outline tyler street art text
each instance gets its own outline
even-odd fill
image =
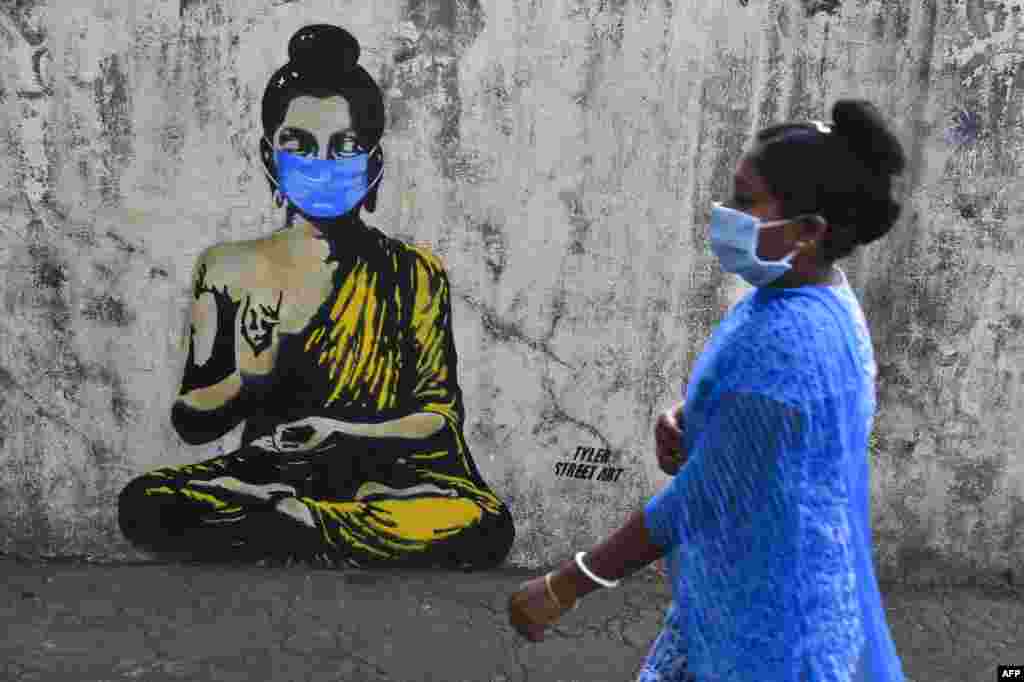
[[[555,463],[554,468],[556,476],[599,481],[616,482],[623,471],[623,468],[610,466],[598,466],[608,462],[610,455],[610,450],[606,449],[595,450],[595,448],[578,446],[573,456],[573,461],[561,461]]]

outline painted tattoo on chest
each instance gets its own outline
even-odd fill
[[[280,314],[283,295],[282,291],[275,307],[259,304],[252,306],[252,295],[247,295],[242,315],[242,325],[241,332],[244,339],[257,357],[271,345],[274,328],[280,323]]]

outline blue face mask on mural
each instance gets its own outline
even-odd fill
[[[779,261],[764,261],[757,256],[758,236],[761,228],[782,225],[807,216],[764,222],[751,215],[724,206],[719,202],[714,202],[711,214],[710,228],[712,248],[719,260],[723,270],[740,276],[754,287],[764,286],[779,278],[791,269],[791,260],[800,250],[793,250]],[[817,216],[810,216],[820,221],[824,220]]]
[[[373,181],[368,183],[368,160],[373,151],[349,155],[343,158],[326,160],[306,157],[276,149],[274,155],[279,183],[275,182],[283,195],[303,213],[313,218],[336,218],[349,212],[364,199],[383,174],[383,165]]]

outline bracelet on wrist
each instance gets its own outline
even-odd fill
[[[555,605],[559,610],[563,610],[561,603],[553,589],[551,583],[551,574],[550,572],[545,575],[545,580],[547,592],[548,596]]]
[[[603,579],[597,576],[586,567],[581,558],[585,555],[585,552],[578,552],[575,556],[575,562],[581,571],[594,582],[599,585],[606,588],[614,588],[618,586],[621,581],[619,580],[614,581]]]
[[[560,611],[575,610],[579,607],[579,601],[578,597],[574,597],[572,606],[568,609],[562,604],[555,591],[552,584],[552,577],[554,571],[545,574],[545,580],[548,596]]]

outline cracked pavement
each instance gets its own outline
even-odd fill
[[[279,682],[368,681],[420,682],[631,682],[660,626],[671,595],[663,577],[653,569],[633,576],[618,589],[597,591],[547,633],[545,642],[530,643],[513,632],[505,610],[508,597],[520,583],[544,572],[510,568],[476,574],[442,571],[327,569],[298,565],[276,566],[163,563],[115,565],[78,562],[32,562],[0,557],[0,571],[4,576],[0,615],[6,636],[0,646],[0,680],[15,682],[74,680],[78,682],[265,681]],[[910,682],[988,682],[995,679],[996,665],[1024,663],[1024,590],[1007,586],[912,588],[883,585],[883,596],[896,645]]]

